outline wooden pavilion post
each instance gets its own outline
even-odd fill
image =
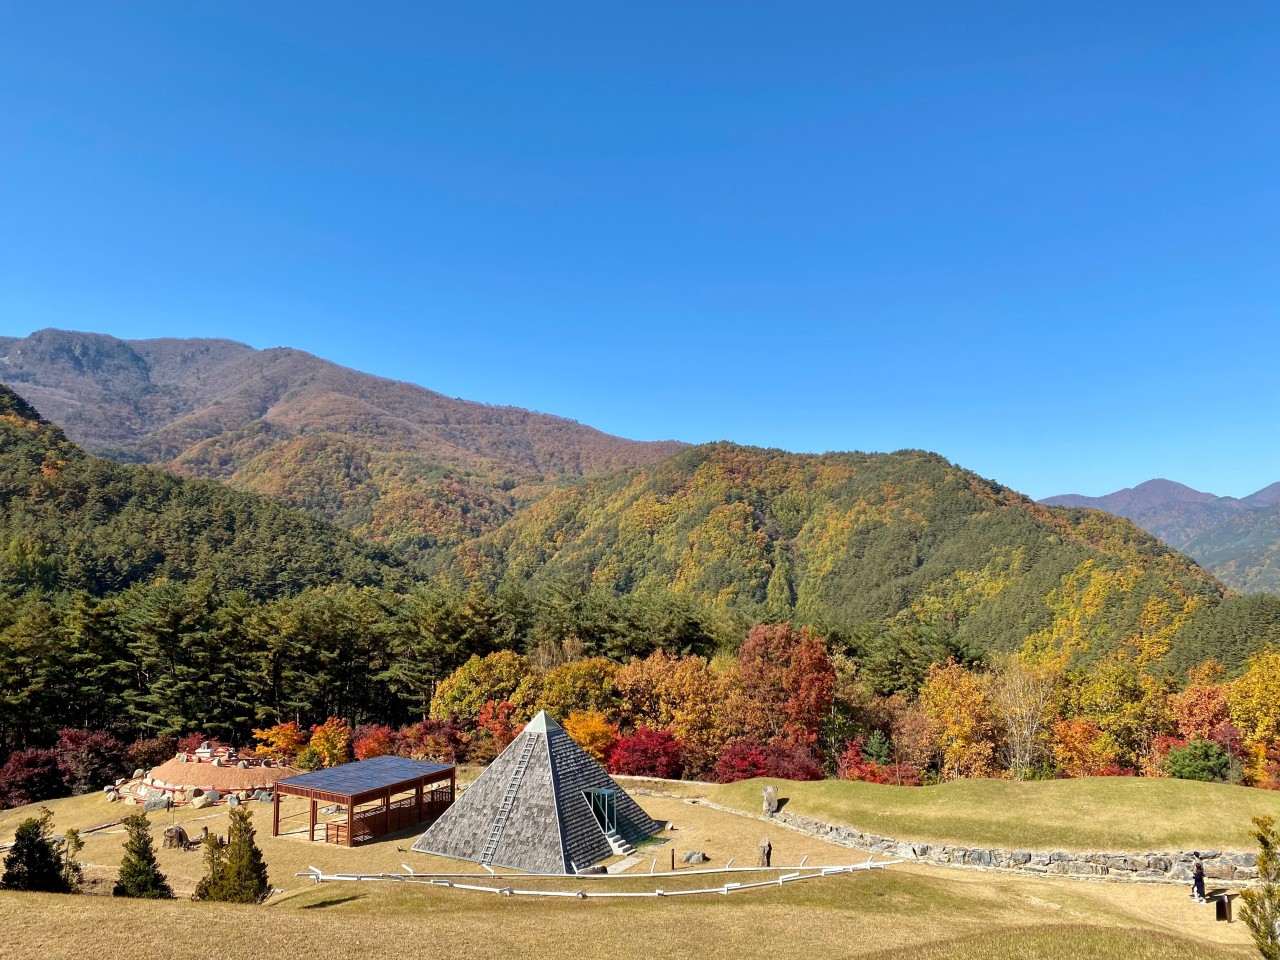
[[[346,846],[350,848],[354,846],[354,796],[348,798],[347,809],[347,827]]]
[[[424,783],[419,781],[415,790],[416,814],[416,822],[419,823],[423,822]]]
[[[309,840],[314,842],[315,838],[315,830],[317,819],[317,802],[314,798],[310,800],[309,829]]]
[[[384,791],[383,802],[383,823],[382,834],[391,833],[391,792],[389,787]]]
[[[272,836],[275,837],[279,835],[280,815],[280,805],[281,801],[279,788],[273,791],[273,807]]]

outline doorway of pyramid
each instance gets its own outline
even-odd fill
[[[588,801],[592,812],[601,829],[607,836],[617,834],[617,789],[613,788],[599,789],[585,789],[584,795]]]

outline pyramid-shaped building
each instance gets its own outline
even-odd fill
[[[629,848],[628,844],[654,834],[660,828],[565,731],[542,710],[413,846],[415,852],[428,853],[542,874],[571,874]]]

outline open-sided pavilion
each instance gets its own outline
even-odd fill
[[[280,809],[282,796],[296,796],[310,801],[308,838],[315,841],[319,804],[345,807],[345,818],[323,821],[325,842],[349,847],[436,818],[451,806],[455,797],[456,771],[455,766],[391,756],[380,756],[281,780],[276,783],[273,809],[272,836],[280,835]]]

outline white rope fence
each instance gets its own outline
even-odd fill
[[[494,880],[503,880],[517,876],[523,879],[541,879],[585,881],[608,880],[636,880],[652,878],[673,878],[715,874],[778,873],[776,878],[750,882],[726,881],[723,885],[694,889],[666,890],[659,888],[649,891],[585,890],[540,890],[459,882],[472,879],[490,879],[476,874],[418,874],[411,867],[402,864],[406,872],[401,874],[326,874],[314,866],[296,876],[309,878],[318,883],[350,881],[374,881],[415,884],[465,891],[492,893],[507,896],[551,897],[585,899],[667,897],[712,894],[726,895],[746,890],[780,886],[789,883],[882,868],[903,862],[899,860],[880,862],[868,861],[861,864],[813,867],[807,873],[799,867],[730,867],[632,875],[625,874],[553,875],[493,875]]]

